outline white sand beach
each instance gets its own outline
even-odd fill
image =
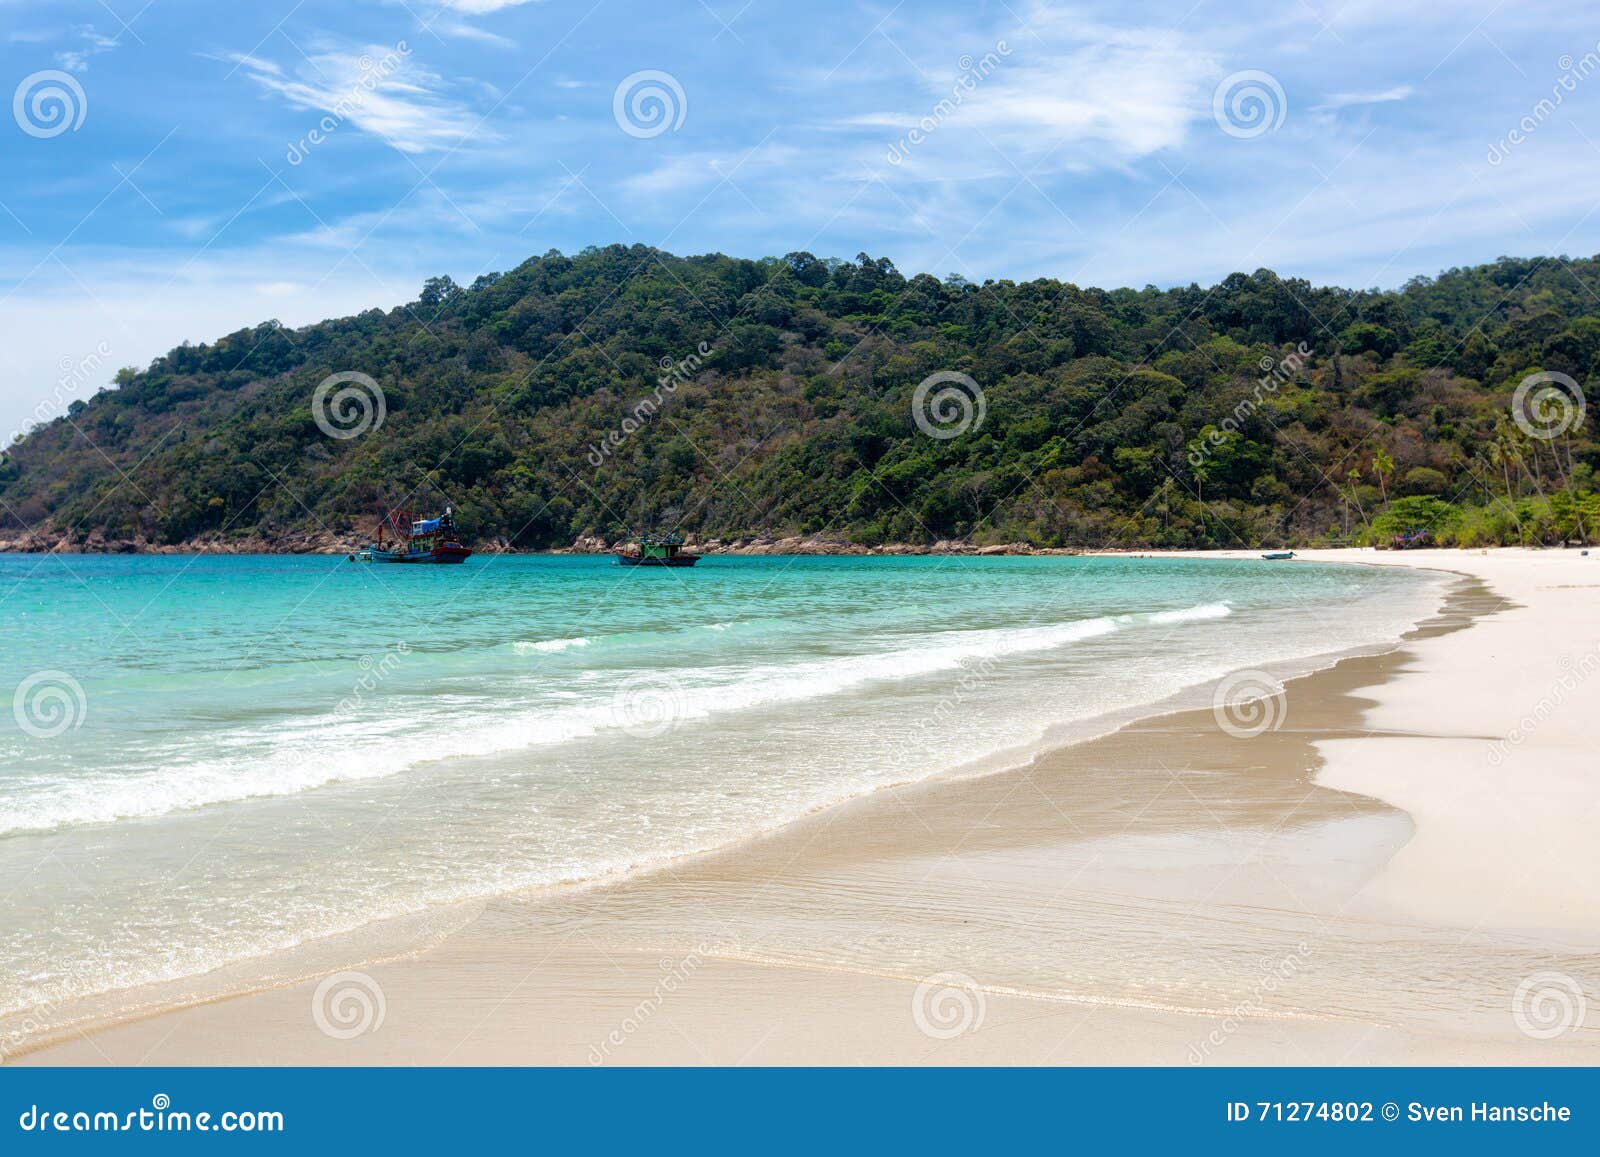
[[[1327,763],[1318,781],[1343,790],[1374,796],[1410,813],[1418,831],[1366,891],[1365,900],[1399,914],[1474,928],[1518,929],[1594,948],[1600,942],[1600,778],[1596,741],[1600,710],[1600,552],[1497,550],[1483,553],[1427,552],[1428,558],[1360,552],[1364,562],[1433,564],[1477,575],[1518,606],[1478,622],[1469,631],[1428,641],[1399,675],[1376,690],[1363,722],[1375,735],[1317,744]]]

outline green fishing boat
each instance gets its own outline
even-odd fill
[[[616,554],[616,564],[626,566],[693,567],[702,557],[685,551],[682,537],[674,533],[666,535],[645,534],[637,538],[631,548],[619,549]]]

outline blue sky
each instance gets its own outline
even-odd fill
[[[545,251],[620,241],[755,257],[803,248],[823,256],[888,255],[904,271],[982,278],[1052,276],[1091,286],[1204,283],[1262,266],[1321,282],[1377,287],[1503,254],[1593,254],[1600,245],[1600,5],[1567,3],[1221,2],[1161,4],[891,3],[577,0],[233,0],[0,0],[0,95],[12,93],[12,116],[0,122],[0,434],[27,425],[43,400],[102,386],[116,367],[272,317],[293,325],[413,299],[424,277],[445,272],[464,282]]]

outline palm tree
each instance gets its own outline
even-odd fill
[[[1387,507],[1386,475],[1392,472],[1394,468],[1394,461],[1384,447],[1379,447],[1375,452],[1373,460],[1374,468],[1377,474],[1383,503]]]
[[[1209,468],[1205,459],[1194,465],[1192,469],[1197,489],[1197,497],[1200,508],[1200,517],[1203,531],[1206,527],[1206,506],[1204,496],[1204,484],[1209,476]]]
[[[1503,428],[1497,428],[1495,436],[1488,446],[1488,454],[1490,462],[1499,468],[1502,474],[1506,492],[1505,503],[1517,529],[1519,544],[1525,540],[1525,535],[1515,502],[1509,470],[1510,459],[1511,455],[1504,441]]]
[[[1355,504],[1365,526],[1370,534],[1371,524],[1361,503],[1357,489],[1362,479],[1362,475],[1358,468],[1352,468],[1347,475],[1347,481],[1349,485],[1349,497]]]

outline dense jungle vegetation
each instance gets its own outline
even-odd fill
[[[270,321],[117,373],[115,387],[69,403],[10,447],[0,467],[0,517],[13,540],[21,532],[78,542],[171,544],[365,533],[386,504],[429,510],[451,501],[469,539],[532,549],[652,527],[723,539],[803,535],[869,545],[943,540],[1085,547],[1229,547],[1388,539],[1423,528],[1444,544],[1585,542],[1600,526],[1595,480],[1600,450],[1578,412],[1600,356],[1600,259],[1519,258],[1417,278],[1392,293],[1320,287],[1262,270],[1203,287],[1094,290],[1052,280],[983,282],[903,275],[886,259],[678,257],[648,247],[615,245],[566,256],[554,251],[465,287],[434,277],[411,304],[290,330]],[[381,423],[346,399],[316,390],[331,374],[367,374],[382,392]],[[968,377],[982,397],[948,374],[913,412],[920,382],[941,371]]]

